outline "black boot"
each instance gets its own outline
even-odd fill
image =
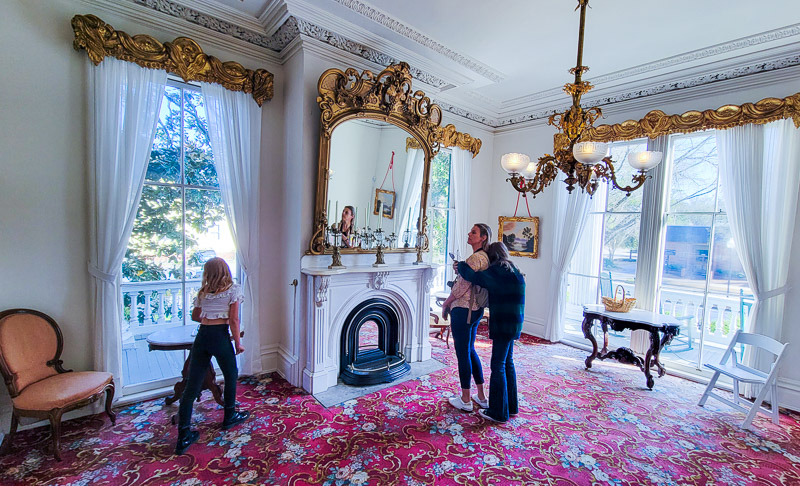
[[[192,444],[197,440],[199,436],[199,432],[195,430],[191,430],[190,427],[180,428],[179,431],[175,454],[182,455],[188,448]]]
[[[222,426],[223,430],[227,430],[246,420],[250,415],[250,411],[236,411],[235,407],[226,407],[224,413],[224,420]]]

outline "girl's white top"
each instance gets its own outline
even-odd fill
[[[243,295],[239,284],[233,284],[230,288],[224,291],[213,294],[206,294],[201,298],[196,296],[193,302],[194,307],[200,307],[201,311],[200,318],[217,319],[229,318],[229,313],[230,305],[236,302],[243,302]]]

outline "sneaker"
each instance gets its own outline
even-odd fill
[[[487,409],[480,409],[478,412],[482,417],[492,422],[497,423],[504,423],[504,422],[494,418],[489,415]]]
[[[463,411],[471,412],[473,409],[471,402],[467,403],[462,401],[461,397],[455,396],[448,399],[449,403],[454,407]]]
[[[479,399],[477,394],[473,394],[475,395],[472,395],[472,400],[479,405],[480,408],[484,409],[489,407],[489,403],[488,399],[481,400]]]

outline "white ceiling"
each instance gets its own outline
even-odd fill
[[[203,4],[228,7],[266,26],[265,15],[284,8],[284,16],[293,15],[375,49],[445,81],[453,87],[443,92],[431,91],[433,96],[489,117],[515,116],[546,103],[569,102],[558,89],[573,78],[567,71],[575,65],[579,16],[574,0],[205,0],[192,5],[200,11]],[[596,83],[599,92],[617,90],[626,83],[650,84],[724,68],[736,67],[772,56],[783,56],[800,53],[800,1],[790,0],[591,0],[587,14],[584,64],[591,68],[585,78]]]

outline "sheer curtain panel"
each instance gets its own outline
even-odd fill
[[[567,298],[567,272],[569,264],[576,249],[587,220],[589,209],[592,201],[589,195],[579,190],[574,190],[571,195],[560,182],[551,191],[555,196],[552,229],[551,249],[553,249],[548,301],[551,305],[545,325],[545,333],[544,338],[552,342],[560,341],[563,336],[563,321]]]
[[[453,247],[464,259],[472,253],[472,248],[466,244],[467,236],[472,226],[470,219],[471,167],[472,154],[468,151],[454,146],[451,153],[451,162],[453,205],[454,210],[453,227],[450,238],[453,243]]]
[[[425,159],[424,158],[424,151],[420,149],[409,149],[407,153],[407,165],[405,173],[403,187],[398,208],[401,219],[400,230],[402,233],[407,228],[416,228],[417,222],[414,215],[409,215],[409,212],[421,195],[421,190]]]
[[[800,185],[800,132],[789,118],[762,125],[746,125],[716,132],[719,155],[720,178],[733,240],[748,283],[756,298],[745,330],[765,335],[780,341],[784,317],[784,299],[786,291],[790,257]],[[768,357],[758,353],[754,356],[747,353],[744,360],[749,365],[763,370]],[[753,394],[753,390],[746,390],[745,394]]]
[[[261,115],[260,108],[248,93],[230,91],[217,84],[201,83],[208,116],[210,140],[222,198],[231,233],[237,249],[237,259],[242,269],[242,286],[246,299],[241,312],[242,327],[245,331],[243,342],[245,350],[239,371],[243,374],[256,374],[262,372],[260,330],[258,310],[259,268],[258,238],[259,232],[259,186]]]
[[[88,268],[92,278],[94,304],[93,321],[95,352],[94,362],[96,370],[111,372],[119,385],[121,377],[121,300],[120,285],[121,267],[138,208],[167,77],[166,71],[142,68],[136,64],[107,57],[97,67],[88,60],[89,146],[90,250]],[[123,388],[119,386],[117,397],[121,397]]]
[[[642,205],[637,256],[637,264],[635,280],[635,289],[636,307],[650,311],[659,311],[656,301],[659,281],[662,234],[664,226],[664,213],[666,200],[665,187],[667,163],[662,163],[652,169],[648,173],[652,178],[646,182],[642,188]],[[650,347],[650,337],[647,331],[631,331],[631,347],[636,353],[645,354]],[[664,154],[668,154],[668,136],[664,135],[655,139],[648,139],[647,146],[647,151],[657,151]]]

